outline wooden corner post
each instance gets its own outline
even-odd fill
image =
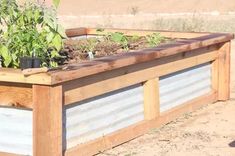
[[[145,82],[144,85],[144,110],[145,120],[150,120],[154,119],[158,117],[160,113],[159,90],[159,78],[155,78],[157,79],[152,79]]]
[[[218,65],[218,100],[225,101],[229,99],[230,97],[230,49],[231,43],[229,42],[225,42],[221,47],[219,50]]]
[[[62,90],[62,86],[51,86],[33,85],[33,155],[36,156],[63,156],[62,141]]]

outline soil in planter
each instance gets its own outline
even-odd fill
[[[98,58],[111,55],[122,54],[129,52],[133,52],[137,50],[143,49],[151,47],[155,47],[160,44],[171,42],[174,42],[174,39],[168,39],[161,36],[159,36],[159,39],[155,40],[153,39],[149,41],[146,37],[142,36],[143,37],[133,36],[127,36],[124,41],[114,41],[105,37],[92,37],[80,39],[69,39],[65,40],[65,44],[64,49],[59,53],[63,56],[65,56],[63,60],[60,61],[60,64],[67,64],[80,62],[88,60],[90,60],[88,53],[88,52],[92,52],[94,56],[94,58]],[[157,42],[156,44],[151,42]]]

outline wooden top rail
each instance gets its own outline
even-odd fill
[[[98,32],[97,29],[98,28],[74,28],[72,29],[67,29],[66,32],[67,36],[70,37],[74,37],[84,35],[102,35],[108,32],[121,32],[125,34],[125,35],[134,36],[132,35],[144,36],[149,35],[153,33],[159,33],[164,36],[168,38],[185,38],[185,39],[189,38],[193,38],[202,36],[210,34],[211,33],[203,32],[179,32],[171,31],[153,30],[146,30],[124,29],[120,29],[104,28],[102,32]]]
[[[80,63],[74,64],[69,64],[65,70],[59,70],[51,71],[47,73],[30,75],[31,76],[26,77],[22,74],[20,70],[16,69],[8,69],[0,68],[0,81],[5,82],[14,82],[36,84],[54,85],[56,84],[65,82],[95,74],[102,72],[120,68],[135,64],[153,60],[172,55],[180,53],[192,51],[192,50],[208,46],[225,42],[229,41],[234,38],[233,34],[218,33],[208,34],[199,33],[195,33],[198,37],[188,39],[184,39],[177,41],[173,43],[164,44],[154,48],[149,48],[142,50],[138,50],[138,52],[130,52],[113,56],[109,56]],[[96,29],[89,29],[83,28],[81,29],[70,29],[65,32],[70,36],[77,36],[83,34],[93,34]],[[130,34],[131,34],[137,31],[125,30]],[[141,32],[151,32],[151,33],[156,31],[138,31]],[[182,35],[181,39],[184,33],[177,33]],[[115,31],[118,29],[111,29]],[[111,31],[110,29],[106,31]]]

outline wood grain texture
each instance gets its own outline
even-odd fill
[[[132,85],[143,82],[147,80],[162,76],[174,72],[194,66],[215,60],[217,57],[217,53],[218,51],[217,46],[212,46],[204,48],[185,53],[183,53],[155,60],[126,67],[90,76],[67,82],[63,84],[64,98],[64,104],[70,104],[92,97],[106,93],[115,90]]]
[[[51,76],[46,73],[36,74],[28,76],[24,76],[24,75],[20,69],[6,68],[0,68],[0,81],[5,82],[23,83],[28,84],[44,84],[48,85],[51,84]]]
[[[96,28],[88,28],[86,29],[87,35],[95,35],[100,34],[98,35],[105,34],[108,32],[121,32],[125,34],[125,35],[132,36],[134,35],[143,36],[149,35],[155,33],[159,33],[165,37],[170,38],[192,38],[204,36],[209,34],[211,33],[201,32],[196,32],[198,33],[192,32],[181,32],[171,31],[153,30],[142,30],[124,29],[106,28],[102,29],[105,31],[99,32],[98,33]]]
[[[145,82],[144,85],[144,114],[145,120],[150,120],[154,119],[158,117],[160,113],[160,105],[159,88],[159,78],[155,78],[157,79],[152,79]]]
[[[85,35],[87,35],[87,28],[82,27],[80,28],[76,28],[68,29],[67,28],[65,32],[68,37],[75,37]]]
[[[0,82],[0,106],[10,106],[28,108],[32,108],[32,85],[27,84],[23,84],[11,83]]]
[[[165,44],[154,48],[150,48],[137,51],[139,52],[131,52],[114,56],[110,56],[97,59],[92,60],[94,61],[89,61],[77,64],[72,64],[68,66],[66,70],[60,70],[48,72],[51,74],[52,84],[62,83],[63,82],[72,80],[91,75],[106,71],[108,71],[128,66],[135,64],[151,61],[155,59],[159,59],[164,57],[173,55],[181,53],[186,53],[192,50],[198,49],[223,42],[230,41],[234,36],[230,34],[211,34],[208,35],[191,39],[177,41],[174,43]]]
[[[63,155],[62,150],[62,86],[52,86],[54,87],[47,86],[33,85],[33,155],[36,156],[61,156]]]
[[[133,52],[100,58],[80,63],[70,64],[66,66],[66,69],[59,69],[48,72],[47,73],[35,74],[28,76],[24,76],[20,70],[16,69],[0,68],[0,81],[5,82],[13,82],[34,84],[38,84],[53,85],[80,78],[95,74],[120,68],[129,66],[162,58],[168,56],[172,56],[181,53],[186,53],[196,49],[198,49],[212,45],[214,45],[229,41],[234,38],[233,34],[216,33],[210,34],[206,34],[198,36],[194,38],[182,39],[172,43],[163,44],[157,47],[140,50]],[[88,34],[95,30],[83,28],[78,30],[76,29],[68,30],[67,33],[70,34]],[[144,34],[153,33],[150,31],[138,31]],[[119,30],[127,33],[136,32],[129,30]],[[179,34],[183,36],[185,33],[177,33]]]
[[[230,97],[230,51],[231,43],[229,42],[225,42],[221,47],[219,51],[218,69],[219,74],[218,95],[218,100],[220,100],[224,101],[229,99]]]
[[[219,78],[219,60],[217,57],[212,63],[211,75],[212,75],[211,79],[212,85],[212,89],[216,91],[218,93]]]
[[[73,28],[71,29],[67,29],[66,31],[66,35],[69,37],[75,37],[85,35],[103,35],[107,33],[108,32],[121,32],[125,34],[126,35],[132,36],[133,35],[143,36],[148,35],[155,33],[159,33],[164,36],[168,38],[191,38],[198,37],[210,34],[211,33],[203,32],[181,32],[171,31],[153,30],[144,30],[124,29],[108,28],[104,28],[102,32],[98,32],[97,29],[98,28]]]
[[[98,153],[116,146],[125,142],[133,139],[144,134],[153,128],[157,128],[171,121],[177,117],[185,113],[193,111],[203,106],[216,101],[217,95],[215,91],[212,91],[212,92],[188,102],[183,104],[182,105],[163,113],[159,117],[154,119],[155,120],[146,120],[142,122],[136,124],[120,130],[110,134],[84,144],[79,145],[73,148],[69,149],[65,151],[65,156],[89,156],[94,155]]]

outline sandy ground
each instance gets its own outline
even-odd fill
[[[62,14],[70,15],[74,14],[79,15],[92,15],[115,14],[127,14],[135,12],[140,13],[171,13],[194,12],[206,12],[217,11],[223,13],[230,11],[235,11],[235,0],[225,0],[227,1],[221,0],[62,0],[59,9],[59,13]],[[45,1],[50,2],[50,0]]]
[[[234,156],[235,154],[235,86],[235,42],[233,42],[232,47],[232,63],[231,94],[231,100],[227,102],[220,102],[208,105],[194,112],[186,114],[167,124],[158,129],[152,129],[149,133],[142,136],[129,142],[112,149],[104,152],[97,156]]]

